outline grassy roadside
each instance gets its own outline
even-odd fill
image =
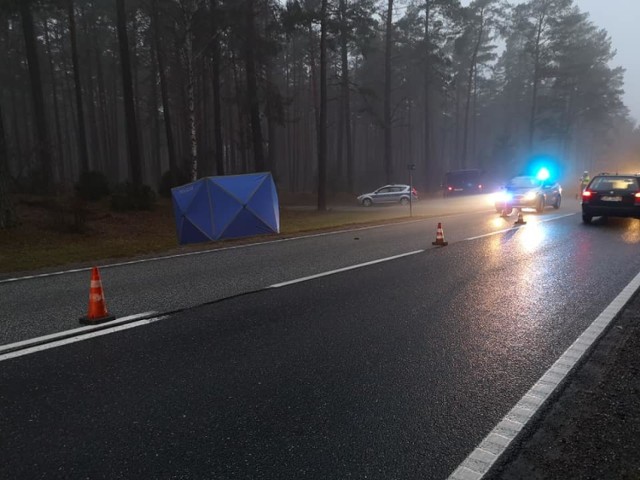
[[[288,206],[281,207],[281,234],[233,240],[228,240],[185,246],[178,246],[172,209],[170,200],[160,199],[155,211],[145,212],[117,213],[109,210],[107,203],[89,204],[84,232],[80,233],[65,232],[60,223],[42,201],[33,197],[19,197],[16,202],[21,223],[16,229],[0,230],[0,273],[24,272],[69,265],[83,265],[91,262],[102,263],[106,260],[185,252],[216,248],[241,243],[252,242],[354,225],[385,223],[407,219],[407,212],[393,208],[364,209],[352,212],[338,211],[317,212],[311,207],[301,209]]]

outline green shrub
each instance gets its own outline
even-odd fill
[[[154,191],[147,185],[143,185],[136,189],[128,182],[123,184],[118,185],[111,196],[111,209],[118,212],[137,210],[151,210],[155,207],[156,195]]]
[[[88,201],[97,201],[109,195],[109,188],[107,178],[103,173],[96,171],[83,172],[75,186],[76,191],[79,197]]]
[[[160,182],[158,191],[160,196],[164,198],[171,198],[171,188],[186,184],[190,182],[190,179],[188,175],[181,171],[173,172],[169,170],[162,175]]]

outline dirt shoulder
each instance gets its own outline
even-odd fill
[[[591,353],[565,385],[559,395],[526,432],[524,438],[505,457],[486,478],[503,479],[640,479],[640,295],[636,295],[626,307]]]

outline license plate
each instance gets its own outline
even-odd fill
[[[601,200],[604,201],[618,202],[622,201],[622,197],[620,196],[605,196],[601,197]]]

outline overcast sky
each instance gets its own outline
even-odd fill
[[[578,6],[583,12],[588,12],[594,24],[607,30],[612,40],[612,44],[617,53],[611,66],[620,66],[626,69],[624,87],[625,92],[624,101],[634,119],[640,120],[640,55],[638,55],[637,48],[640,43],[640,0],[574,0],[574,4]],[[462,0],[461,4],[468,5],[471,0]]]

